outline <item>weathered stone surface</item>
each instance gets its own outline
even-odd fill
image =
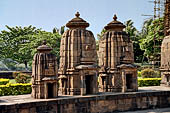
[[[70,29],[66,31],[63,35],[61,40],[60,53],[61,58],[60,59],[59,75],[60,81],[60,86],[59,90],[62,94],[67,95],[81,95],[97,93],[98,92],[97,81],[97,69],[96,62],[97,56],[95,39],[92,32],[85,29],[90,25],[86,21],[79,17],[80,15],[81,14],[77,13],[75,18],[74,18],[65,25]]]
[[[57,87],[57,79],[58,69],[56,57],[54,54],[53,54],[49,52],[53,49],[47,46],[45,41],[44,41],[42,46],[37,47],[38,53],[34,55],[34,59],[32,65],[32,97],[37,99],[44,98],[44,99],[48,98],[57,97],[58,90]]]
[[[124,26],[125,27],[121,22],[117,21],[117,19],[116,15],[112,18],[115,19],[106,26],[105,27],[106,31],[103,36],[99,41],[99,50],[98,54],[99,60],[99,65],[101,68],[99,72],[99,91],[103,92],[122,91],[122,92],[129,91],[137,91],[138,87],[137,82],[137,69],[135,65],[133,64],[134,62],[133,46],[132,42],[128,36],[123,30]]]
[[[165,36],[169,36],[170,34],[170,0],[164,0],[166,1],[165,4],[165,11],[164,16],[165,14],[164,19],[164,32]]]
[[[163,87],[157,86],[155,87],[149,87],[139,88],[139,90],[140,91],[131,93],[132,92],[119,93],[113,92],[115,93],[109,92],[107,92],[94,95],[80,96],[59,96],[58,98],[46,99],[34,99],[30,97],[30,95],[7,96],[1,96],[0,99],[0,113],[109,113],[125,111],[133,110],[152,109],[164,107],[169,107],[170,105],[170,89],[167,87]]]
[[[164,18],[165,27],[164,29],[166,37],[163,39],[161,47],[161,65],[160,69],[161,73],[161,79],[162,77],[161,84],[163,86],[170,86],[170,0],[166,0],[165,9],[165,20]]]

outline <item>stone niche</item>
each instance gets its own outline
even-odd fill
[[[56,57],[54,54],[53,54],[49,52],[53,49],[46,45],[46,41],[44,41],[42,45],[37,48],[38,53],[35,54],[34,57],[32,65],[32,94],[31,94],[33,98],[40,99],[44,99],[57,97],[58,93],[57,84],[57,77],[58,69]]]
[[[60,52],[60,56],[59,77],[59,81],[60,85],[59,90],[61,94],[66,95],[78,95],[93,94],[98,92],[97,81],[98,70],[98,66],[96,64],[97,56],[95,39],[92,32],[85,29],[90,25],[86,21],[79,17],[81,15],[77,12],[74,18],[65,25],[70,29],[64,32],[64,33],[61,40]]]
[[[134,59],[133,46],[132,41],[131,41],[129,36],[123,30],[125,27],[121,22],[117,21],[117,18],[115,14],[113,18],[114,20],[105,26],[105,29],[106,31],[102,37],[99,41],[99,50],[98,54],[99,58],[99,66],[101,67],[99,71],[99,91],[102,92],[106,92],[123,91],[121,92],[130,91],[136,91],[138,90],[137,77],[137,68],[134,64]]]

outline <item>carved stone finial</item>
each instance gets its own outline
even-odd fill
[[[116,20],[117,22],[117,18],[116,13],[113,18],[115,22]]]
[[[42,43],[44,45],[48,44],[47,43],[45,39]]]
[[[79,13],[78,11],[75,15],[77,18],[81,15]]]

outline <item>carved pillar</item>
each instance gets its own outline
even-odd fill
[[[126,78],[125,71],[123,69],[121,76],[122,74],[122,85],[123,83],[122,88],[122,92],[126,92],[127,88],[126,83]]]

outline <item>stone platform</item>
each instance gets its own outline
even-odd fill
[[[157,86],[153,87],[147,87],[139,88],[139,92],[114,93],[109,93],[111,92],[104,93],[100,93],[96,95],[78,96],[59,96],[58,98],[50,99],[32,99],[30,95],[8,96],[1,96],[0,99],[0,113],[110,113],[117,112],[130,111],[148,109],[170,107],[170,88],[166,87]]]

